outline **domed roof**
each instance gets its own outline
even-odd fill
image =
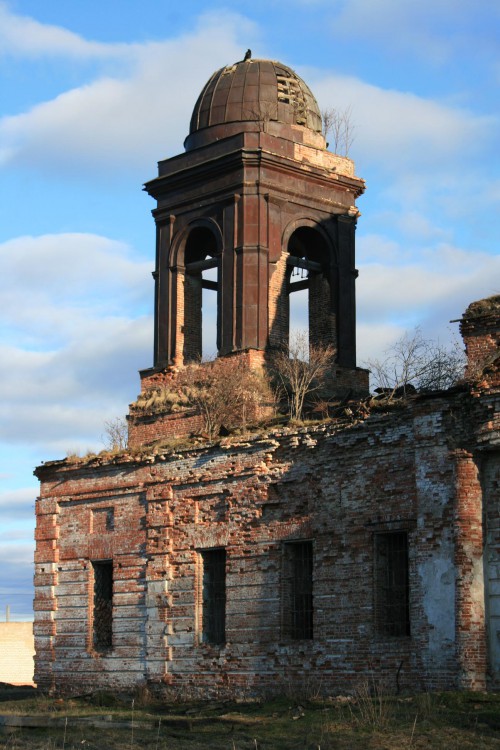
[[[269,60],[248,59],[220,69],[213,74],[201,92],[193,111],[186,147],[190,147],[191,143],[201,139],[191,137],[200,130],[228,124],[227,134],[255,128],[256,123],[272,121],[289,125],[300,125],[318,133],[322,131],[322,121],[320,111],[315,98],[306,84],[292,69],[278,62]],[[221,137],[219,127],[213,138],[207,133],[202,140],[206,142]],[[253,123],[253,127],[234,126],[238,123]]]

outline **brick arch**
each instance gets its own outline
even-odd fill
[[[178,268],[184,266],[184,259],[186,244],[194,229],[206,229],[212,233],[216,241],[217,251],[217,255],[221,255],[223,251],[223,240],[221,228],[215,220],[211,218],[199,218],[189,223],[175,234],[172,241],[169,258],[169,264],[171,268]]]
[[[282,250],[287,249],[292,236],[298,229],[307,228],[314,230],[319,234],[327,246],[331,254],[331,264],[337,264],[337,248],[330,234],[324,227],[322,222],[310,218],[304,217],[303,218],[295,219],[288,223],[283,230],[281,244]]]

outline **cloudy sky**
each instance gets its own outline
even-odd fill
[[[181,153],[196,95],[215,69],[242,58],[248,46],[256,57],[275,58],[294,68],[307,82],[323,108],[351,109],[356,134],[351,154],[368,188],[358,205],[362,213],[358,226],[358,337],[360,362],[383,351],[405,331],[419,325],[426,334],[448,340],[451,320],[459,317],[469,301],[500,292],[500,167],[499,162],[500,4],[487,0],[256,0],[227,4],[206,0],[88,0],[84,3],[61,0],[0,0],[0,299],[1,303],[0,478],[0,620],[9,603],[13,619],[31,618],[34,499],[38,491],[32,468],[46,460],[102,447],[103,421],[125,414],[139,390],[138,370],[152,365],[152,278],[154,247],[153,201],[141,191],[142,183],[155,176],[157,160]]]

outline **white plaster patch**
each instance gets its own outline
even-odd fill
[[[429,626],[429,652],[433,659],[439,660],[439,655],[442,651],[446,641],[453,642],[455,638],[455,616],[454,612],[455,596],[455,572],[451,562],[453,558],[451,551],[441,548],[436,556],[418,565],[418,572],[421,582],[423,597],[423,607]]]

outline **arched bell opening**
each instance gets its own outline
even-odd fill
[[[204,225],[191,229],[186,241],[184,251],[184,282],[183,359],[184,363],[200,361],[204,353],[210,357],[218,355],[220,347],[220,250],[215,233]]]
[[[320,231],[308,226],[298,227],[291,235],[287,247],[286,293],[288,312],[288,336],[299,328],[307,331],[309,346],[337,346],[335,303],[335,296],[332,289],[333,275],[332,253],[329,241]]]

